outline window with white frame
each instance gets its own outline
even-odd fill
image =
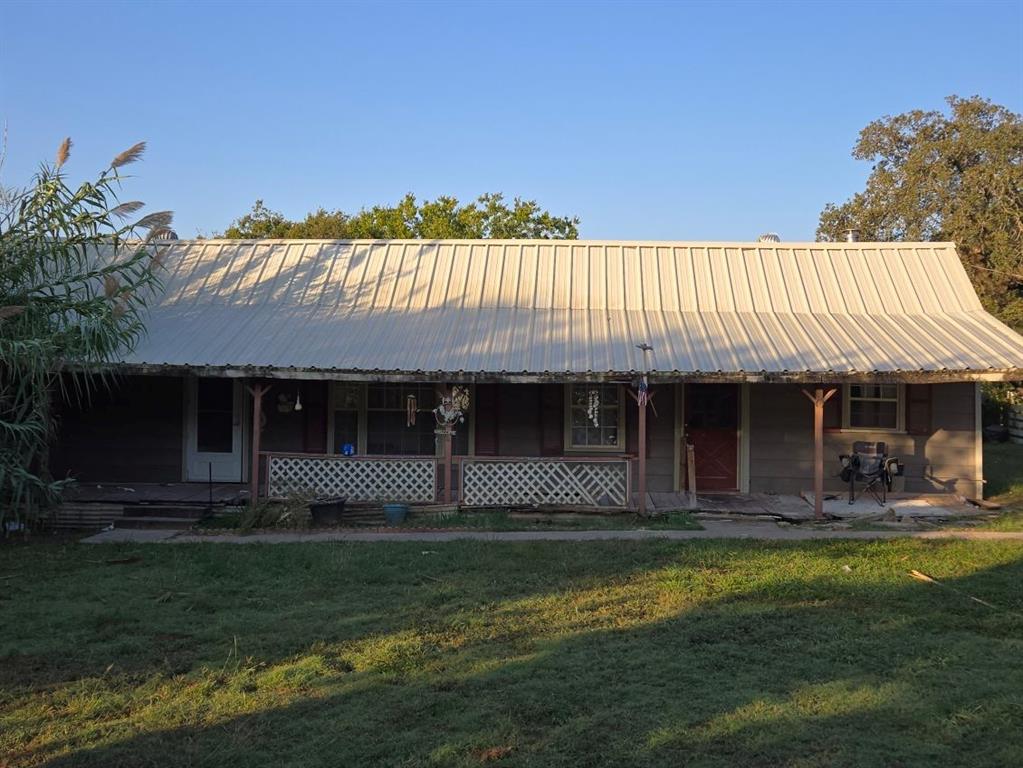
[[[843,420],[843,428],[884,431],[901,431],[903,427],[903,387],[898,384],[867,384],[846,384],[844,395]]]
[[[431,412],[435,405],[435,385],[427,383],[369,383],[367,390],[367,453],[378,455],[431,455],[436,454],[435,421]],[[408,397],[413,397],[417,412],[414,424],[408,424]]]
[[[604,450],[609,451],[624,450],[624,412],[621,386],[616,384],[571,384],[566,389],[566,448],[580,450]]]
[[[360,426],[364,409],[364,389],[362,383],[352,382],[335,382],[333,389],[333,446],[336,453],[356,454],[361,452],[360,443]]]

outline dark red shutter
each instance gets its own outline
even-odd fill
[[[916,435],[928,435],[932,432],[931,423],[931,413],[932,409],[931,400],[932,392],[930,384],[906,385],[906,429],[909,434]]]
[[[475,435],[475,451],[477,455],[486,456],[498,455],[499,446],[498,441],[498,412],[497,407],[498,385],[494,384],[482,384],[475,387],[475,411],[470,417],[474,419]]]
[[[561,384],[541,384],[540,389],[540,412],[541,456],[558,456],[563,454],[564,438],[564,390]]]
[[[824,430],[836,431],[842,428],[842,407],[843,386],[839,384],[834,385],[825,385],[825,391],[833,387],[838,390],[826,403],[824,409]],[[811,405],[811,425],[812,423],[812,405],[808,402],[807,405]]]
[[[304,451],[312,453],[325,453],[327,446],[327,436],[328,382],[305,382],[300,385],[304,417]]]

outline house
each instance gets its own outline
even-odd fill
[[[904,461],[907,491],[940,489],[980,497],[983,479],[979,382],[1023,379],[1023,339],[983,310],[952,243],[741,243],[549,241],[176,241],[163,243],[164,291],[152,300],[147,336],[116,365],[120,384],[82,409],[65,411],[50,468],[88,482],[155,483],[211,480],[249,484],[261,494],[280,495],[303,489],[360,500],[459,500],[468,505],[529,504],[628,506],[638,490],[682,490],[693,473],[697,490],[796,493],[811,486],[815,472],[814,408],[821,407],[824,482],[839,489],[839,457],[856,440],[883,441]],[[445,396],[464,413],[449,440],[432,412]],[[686,443],[693,445],[694,472],[688,472]]]

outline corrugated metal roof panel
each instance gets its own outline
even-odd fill
[[[493,373],[538,374],[626,373],[643,367],[636,343],[653,344],[652,367],[658,372],[746,374],[781,373],[1009,372],[1023,377],[1023,339],[983,311],[951,243],[665,243],[569,241],[176,241],[162,242],[165,290],[151,304],[147,336],[123,362],[129,364],[238,368],[250,367],[355,372]]]

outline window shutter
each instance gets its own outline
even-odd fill
[[[906,386],[906,429],[909,434],[916,435],[928,435],[932,432],[931,423],[931,408],[932,384],[915,384]]]
[[[328,382],[306,382],[300,385],[304,419],[304,451],[314,453],[325,453],[327,448],[327,416]]]
[[[498,429],[497,396],[498,384],[480,384],[475,386],[475,401],[473,411],[469,416],[474,420],[475,438],[475,451],[477,455],[486,456],[493,456],[498,455],[499,446],[498,439]]]
[[[540,389],[540,414],[541,456],[558,456],[563,454],[564,440],[564,389],[562,385],[556,384],[541,384]]]
[[[827,431],[837,431],[843,428],[842,417],[843,409],[842,400],[844,392],[844,387],[839,384],[834,385],[825,385],[825,391],[833,387],[837,389],[836,393],[825,403],[824,410],[824,429]],[[811,414],[811,424],[812,422],[812,412]]]

